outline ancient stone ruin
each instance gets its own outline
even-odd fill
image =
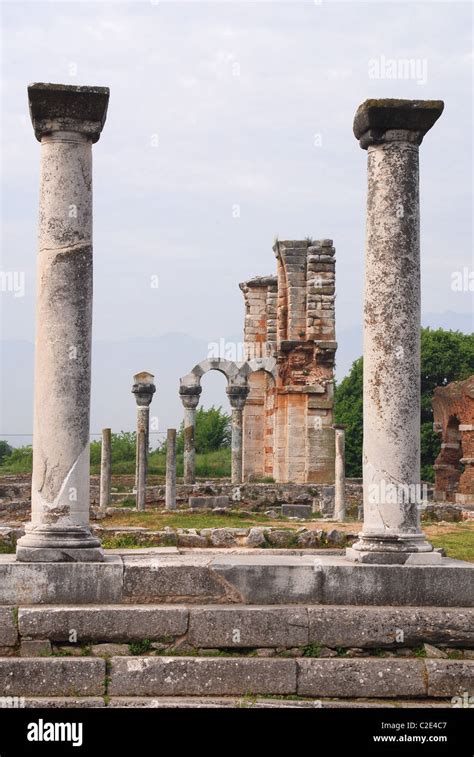
[[[244,410],[244,431],[243,464],[244,479],[269,476],[279,481],[334,483],[335,444],[332,423],[334,387],[334,358],[336,350],[334,305],[335,297],[335,251],[332,240],[305,241],[277,241],[273,247],[277,261],[277,276],[255,278],[240,284],[245,303],[244,345],[246,357],[253,369],[248,378],[249,391]],[[272,372],[258,367],[260,358],[273,359],[276,366]]]
[[[434,464],[435,474],[435,499],[469,505],[474,505],[474,375],[464,381],[456,382],[435,389],[433,400],[434,430],[439,434],[441,441],[441,450]]]
[[[195,412],[201,391],[201,377],[209,370],[218,370],[224,374],[228,382],[227,392],[232,408],[232,479],[234,483],[268,477],[281,482],[334,484],[335,446],[333,418],[335,335],[335,251],[332,240],[304,241],[277,241],[273,248],[277,261],[277,277],[258,277],[240,284],[245,304],[244,341],[244,360],[240,362],[227,361],[223,358],[210,358],[199,363],[180,381],[180,395],[185,408],[185,482],[194,483],[194,434]]]
[[[31,520],[15,554],[0,554],[0,697],[20,707],[341,707],[429,706],[470,707],[474,690],[474,565],[443,556],[426,538],[420,527],[419,470],[420,434],[419,339],[420,329],[419,144],[442,113],[443,102],[369,99],[357,109],[353,132],[368,155],[366,274],[364,305],[364,525],[353,547],[327,550],[298,531],[290,549],[273,550],[264,528],[250,530],[258,547],[226,549],[228,529],[220,529],[221,541],[199,551],[190,537],[206,542],[205,529],[188,535],[188,545],[161,543],[159,549],[104,551],[90,526],[89,423],[92,253],[91,150],[104,126],[109,94],[106,88],[37,84],[28,88],[30,112],[42,155],[39,234],[34,449]],[[277,276],[250,280],[242,285],[246,306],[245,359],[237,363],[216,357],[204,360],[181,380],[180,393],[185,410],[184,486],[192,487],[195,476],[194,425],[203,374],[210,369],[224,373],[232,412],[232,491],[239,495],[245,475],[271,475],[304,492],[314,482],[335,481],[337,517],[345,518],[344,429],[333,425],[334,307],[334,249],[331,241],[276,242]],[[453,453],[468,473],[442,482],[444,492],[462,496],[472,479],[472,379],[437,392],[434,418],[445,438],[442,456]],[[154,389],[153,375],[143,372],[134,377],[133,393],[137,402],[137,509],[145,507],[149,411]],[[173,428],[168,435],[167,509],[176,508],[176,436]],[[104,430],[104,460],[100,499],[103,511],[110,496],[110,435]]]

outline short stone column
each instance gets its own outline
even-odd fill
[[[92,309],[92,144],[98,141],[105,122],[109,97],[109,88],[42,84],[28,86],[29,109],[36,137],[41,144],[37,275],[32,503],[31,520],[17,546],[17,561],[78,562],[104,560],[99,540],[91,535],[89,522],[90,502],[90,462],[89,443]]]
[[[360,539],[349,552],[349,557],[368,562],[425,562],[439,557],[420,529],[419,506],[422,500],[420,488],[420,242],[419,219],[419,147],[424,136],[443,112],[443,103],[439,101],[368,100],[358,108],[354,122],[354,133],[362,148],[368,150],[368,185],[365,268],[364,321],[364,374],[363,389],[364,411],[363,471],[364,493],[364,524]]]
[[[176,429],[167,429],[166,472],[165,501],[166,510],[176,510]]]
[[[195,434],[196,410],[202,389],[200,386],[188,386],[182,385],[180,388],[180,395],[184,408],[184,454],[184,484],[195,484]]]
[[[111,428],[106,428],[102,430],[101,458],[100,481],[100,510],[104,512],[110,503],[111,481]]]
[[[232,484],[242,484],[243,451],[243,410],[250,388],[246,385],[231,385],[230,383],[226,390],[232,408],[231,431],[231,480]]]
[[[136,480],[135,484],[137,509],[145,511],[149,439],[149,408],[154,394],[156,390],[154,383],[154,375],[147,372],[142,372],[137,374],[133,377],[134,381],[132,388],[132,392],[135,396],[137,407],[136,453]]]
[[[334,518],[338,521],[344,522],[346,517],[345,494],[345,425],[341,424],[334,424],[333,427],[335,431],[335,484],[334,507]]]

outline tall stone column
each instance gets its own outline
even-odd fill
[[[242,484],[243,446],[243,410],[249,391],[249,386],[233,385],[229,385],[226,390],[232,409],[232,414],[231,427],[232,431],[231,442],[231,482],[234,484]]]
[[[132,388],[132,392],[135,396],[137,407],[136,453],[136,501],[138,510],[145,510],[149,439],[149,408],[154,394],[156,390],[154,383],[154,375],[147,372],[142,372],[137,374],[133,377],[134,381]]]
[[[168,429],[167,434],[166,474],[165,499],[165,508],[171,510],[176,510],[176,429]]]
[[[443,103],[439,101],[368,100],[358,108],[354,122],[354,133],[362,148],[368,150],[368,187],[365,268],[364,318],[364,440],[363,447],[364,525],[360,539],[349,552],[350,557],[369,562],[425,562],[438,557],[420,529],[419,506],[421,502],[420,481],[420,257],[419,204],[419,147],[424,136],[443,112]]]
[[[111,428],[104,428],[102,432],[101,459],[100,484],[100,510],[105,511],[110,503],[111,481]]]
[[[336,423],[333,427],[335,431],[335,484],[334,507],[334,518],[339,521],[344,522],[346,517],[345,496],[345,425]]]
[[[180,395],[184,408],[184,484],[195,484],[195,433],[196,411],[202,389],[200,386],[188,386],[182,385],[180,388]]]
[[[109,97],[109,88],[71,86],[52,84],[33,84],[28,87],[29,107],[35,134],[41,146],[36,315],[34,423],[31,520],[17,546],[17,561],[100,561],[104,558],[99,541],[91,535],[89,523],[89,440],[92,304],[92,144],[98,141],[105,122]]]

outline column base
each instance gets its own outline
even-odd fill
[[[62,528],[47,526],[35,527],[28,525],[25,534],[17,543],[16,560],[22,562],[103,562],[104,554],[99,539],[93,536],[87,528]]]
[[[358,541],[354,543],[351,547],[346,549],[346,557],[357,562],[376,564],[399,564],[422,565],[439,563],[442,557],[440,552],[434,550],[432,545],[428,542],[423,534],[410,534],[383,536],[366,535],[362,534]]]

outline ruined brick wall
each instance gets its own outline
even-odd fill
[[[256,357],[275,357],[277,366],[275,378],[262,370],[250,376],[250,392],[244,411],[244,479],[272,476],[277,482],[297,482],[332,483],[334,479],[334,433],[333,429],[335,330],[334,304],[335,294],[335,251],[331,240],[313,241],[278,241],[273,247],[277,261],[277,276],[256,278],[241,284],[245,302],[245,357],[250,360]]]
[[[434,429],[441,437],[441,450],[434,464],[435,474],[435,499],[440,500],[454,501],[462,503],[474,503],[474,375],[464,381],[451,383],[444,387],[436,388],[433,399]]]

